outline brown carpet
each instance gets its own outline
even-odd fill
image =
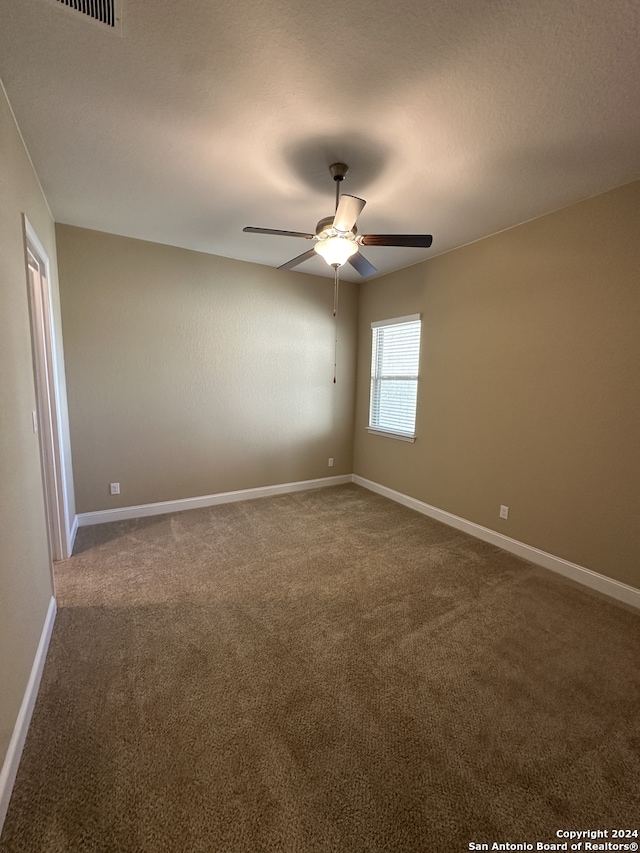
[[[342,486],[79,530],[76,556],[57,567],[59,609],[39,695],[0,845],[2,853],[77,851],[204,851],[217,853],[467,851],[471,843],[559,841],[556,830],[637,828],[640,814],[640,614],[356,486]]]

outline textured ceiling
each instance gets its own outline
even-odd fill
[[[294,238],[243,234],[246,225],[313,232],[317,220],[334,212],[334,187],[327,166],[340,159],[351,167],[343,189],[368,200],[357,224],[361,233],[433,233],[432,249],[367,248],[364,253],[382,274],[446,251],[630,181],[640,176],[640,4],[635,0],[448,0],[359,0],[310,3],[303,0],[124,0],[121,35],[52,0],[0,0],[0,75],[56,221],[275,266],[304,251],[310,245]],[[299,267],[300,271],[333,275],[318,257]],[[359,279],[348,268],[343,278]]]

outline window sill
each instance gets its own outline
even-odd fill
[[[415,443],[415,435],[409,435],[375,428],[367,427],[367,432],[371,434],[390,438],[412,443]]]

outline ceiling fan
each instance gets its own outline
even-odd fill
[[[343,163],[334,163],[330,168],[330,172],[336,184],[336,209],[334,215],[322,219],[317,223],[315,234],[310,233],[252,227],[244,227],[243,232],[296,237],[315,241],[313,247],[277,268],[282,269],[292,269],[317,254],[321,255],[336,272],[347,261],[363,278],[374,274],[378,271],[360,252],[360,246],[382,246],[430,248],[433,239],[431,235],[382,235],[376,234],[358,235],[356,225],[357,219],[366,203],[363,199],[350,195],[340,195],[340,186],[348,171],[348,166]]]

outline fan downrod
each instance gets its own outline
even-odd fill
[[[336,195],[335,206],[337,212],[340,196],[340,191],[341,183],[344,179],[348,171],[348,166],[343,163],[334,163],[329,168],[331,174],[336,184]]]

